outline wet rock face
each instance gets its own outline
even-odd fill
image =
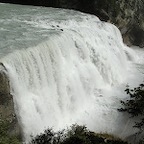
[[[115,23],[120,30],[123,36],[124,41],[128,46],[132,45],[136,45],[142,48],[144,47],[144,23],[143,19],[144,15],[144,1],[140,0],[130,0],[127,4],[126,0],[119,0],[119,11],[116,17],[116,19]]]
[[[10,126],[7,132],[10,135],[15,135],[20,136],[20,127],[19,127],[17,119],[15,113],[14,108],[14,104],[12,94],[11,96],[10,91],[9,80],[6,74],[6,69],[4,68],[2,64],[0,64],[0,120],[2,121],[6,121],[11,124],[10,125]]]
[[[130,40],[133,44],[142,48],[144,47],[144,30],[137,26],[134,26],[131,30],[129,35],[130,39]]]

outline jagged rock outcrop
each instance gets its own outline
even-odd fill
[[[136,45],[142,47],[144,47],[144,20],[143,22],[144,14],[144,1],[140,0],[131,0],[128,2],[125,0],[120,0],[117,2],[119,6],[119,11],[117,15],[115,21],[116,19],[115,23],[119,28],[120,29],[124,39],[124,42],[129,45]]]
[[[7,132],[7,134],[11,136],[12,135],[21,137],[20,130],[20,129],[16,115],[14,109],[14,104],[12,95],[10,93],[10,89],[8,76],[5,74],[7,73],[5,68],[3,64],[1,62],[0,65],[0,122],[6,121],[9,125]]]

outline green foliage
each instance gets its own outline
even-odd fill
[[[136,122],[136,123],[134,127],[136,127],[140,129],[141,131],[142,129],[142,128],[144,125],[144,84],[140,84],[139,87],[138,87],[131,89],[127,86],[127,89],[125,91],[130,97],[130,99],[126,101],[121,101],[121,102],[124,107],[118,110],[123,112],[127,112],[132,116],[130,117],[134,117],[141,116],[142,118],[140,122]]]
[[[134,127],[136,127],[140,130],[138,131],[140,132],[136,133],[138,135],[142,133],[143,132],[144,124],[144,84],[140,84],[138,87],[131,89],[130,89],[128,85],[127,88],[125,91],[130,97],[129,100],[125,101],[121,101],[121,103],[123,106],[123,108],[119,109],[119,111],[124,112],[126,112],[130,114],[132,118],[133,117],[137,117],[140,118],[140,121],[135,123]],[[139,142],[139,144],[144,144],[144,138],[142,138]]]
[[[18,137],[19,136],[10,135],[8,132],[10,126],[10,122],[9,122],[6,120],[1,120],[0,123],[0,144],[20,144],[21,143]]]
[[[31,144],[56,144],[61,143],[62,139],[64,135],[63,131],[55,132],[51,129],[48,129],[43,132],[45,133],[41,133],[40,135],[37,135],[34,139],[32,136],[32,139],[30,143]]]
[[[88,130],[85,126],[73,125],[72,125],[70,129],[64,130],[58,132],[54,132],[52,129],[48,129],[44,131],[45,132],[39,135],[38,134],[35,138],[34,137],[30,143],[31,144],[127,144],[127,142],[123,142],[122,140],[112,137],[114,136],[106,135],[106,136],[101,134],[97,134]]]

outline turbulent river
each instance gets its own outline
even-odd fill
[[[52,127],[56,130],[58,130],[75,123],[85,125],[91,130],[98,132],[106,132],[114,134],[124,138],[128,137],[136,131],[132,127],[134,122],[128,117],[116,110],[121,107],[120,100],[126,99],[127,97],[124,91],[127,84],[133,87],[143,82],[144,64],[144,51],[137,48],[130,48],[123,44],[123,41],[119,30],[112,24],[100,21],[96,16],[86,14],[71,10],[48,8],[25,6],[6,4],[0,4],[0,62],[5,66],[10,82],[11,93],[13,96],[17,117],[22,129],[25,141],[30,141],[30,135],[35,135],[41,132],[48,127]],[[4,71],[2,67],[0,67],[0,71]]]

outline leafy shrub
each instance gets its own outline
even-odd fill
[[[108,138],[107,136],[107,139],[104,135],[100,134],[97,134],[88,130],[87,129],[85,126],[81,126],[74,124],[76,125],[72,125],[70,129],[64,130],[58,132],[54,132],[52,129],[48,129],[44,131],[45,132],[39,135],[38,134],[35,138],[34,137],[30,143],[31,144],[127,144],[127,142],[123,142],[122,140],[116,138],[116,140],[114,137]]]
[[[119,109],[119,111],[124,112],[126,112],[130,114],[132,118],[133,117],[137,117],[139,118],[139,122],[135,122],[134,128],[135,127],[139,129],[139,132],[135,134],[138,135],[142,134],[144,126],[144,84],[140,84],[138,87],[131,89],[130,89],[128,85],[127,88],[125,91],[130,97],[127,101],[121,101],[121,103],[123,106],[123,108]],[[141,138],[139,142],[139,144],[144,144],[144,138]]]
[[[142,128],[144,125],[144,84],[140,84],[138,87],[131,89],[130,89],[128,85],[127,88],[125,91],[130,97],[129,100],[125,101],[121,101],[121,103],[124,107],[120,109],[119,110],[119,111],[124,112],[128,112],[131,116],[132,117],[136,117],[141,116],[142,118],[140,122],[135,122],[137,123],[133,126],[139,128],[142,132]]]

